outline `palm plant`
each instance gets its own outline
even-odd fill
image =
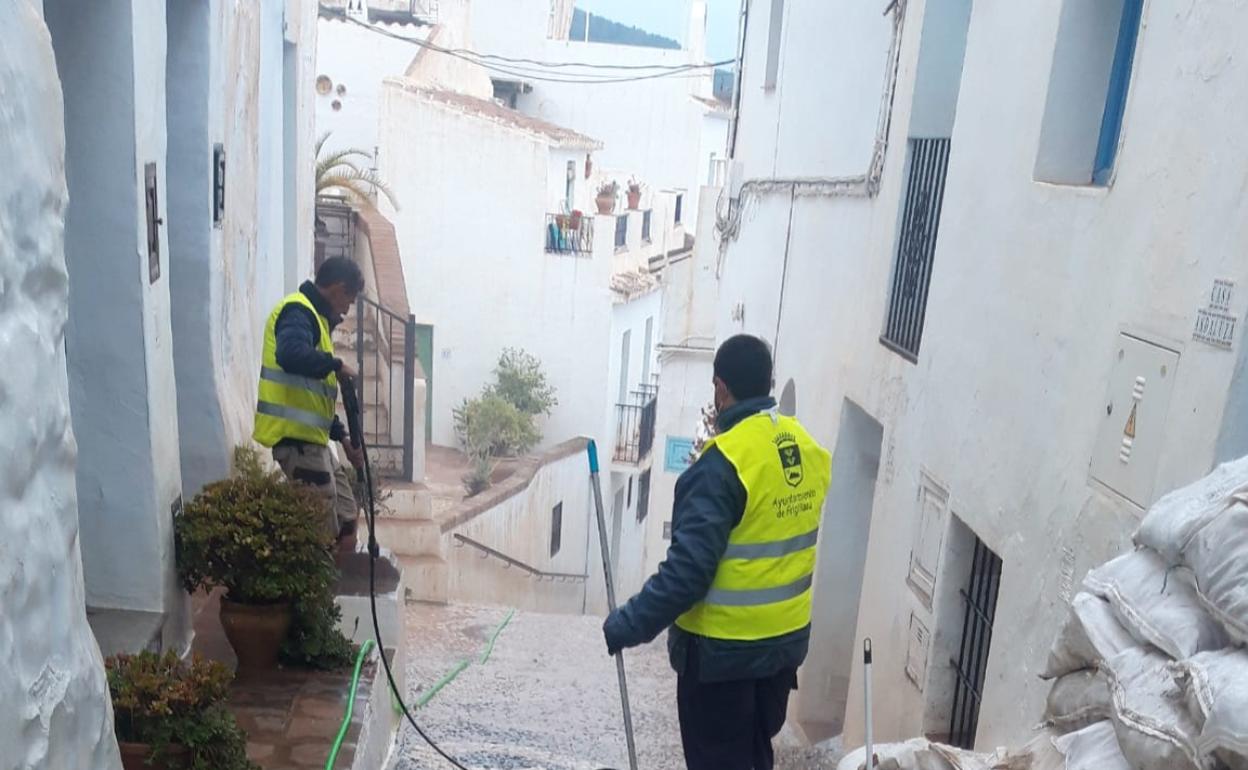
[[[374,170],[360,167],[354,158],[371,158],[370,154],[358,148],[348,148],[324,152],[324,146],[330,134],[326,132],[318,140],[316,146],[316,195],[332,190],[340,191],[358,203],[371,205],[371,196],[375,191],[383,194],[395,208],[399,208],[396,198],[388,186]]]

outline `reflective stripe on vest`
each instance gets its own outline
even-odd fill
[[[831,455],[816,443],[796,420],[767,411],[747,418],[711,441],[736,470],[748,495],[744,515],[732,532],[711,587],[704,599],[677,620],[677,626],[689,632],[712,638],[747,641],[770,638],[796,631],[809,625],[816,545],[823,504],[831,478]]]
[[[320,335],[318,350],[333,355],[334,351],[328,320],[319,314],[309,299],[299,291],[283,299],[270,314],[266,324],[253,439],[262,445],[272,447],[285,438],[323,445],[328,444],[337,402],[338,388],[336,373],[331,373],[322,380],[294,374],[282,370],[276,359],[276,323],[282,312],[291,304],[299,304],[312,312],[318,323]]]

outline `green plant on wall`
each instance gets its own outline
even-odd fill
[[[494,372],[497,381],[486,391],[504,399],[522,412],[529,415],[549,415],[558,402],[555,388],[549,384],[539,359],[523,350],[508,348],[503,351]]]
[[[495,380],[484,387],[480,397],[466,400],[453,410],[454,428],[458,439],[470,461],[470,469],[462,480],[469,497],[489,488],[491,476],[496,466],[494,458],[519,455],[528,452],[540,443],[542,436],[537,420],[540,416],[549,415],[558,402],[555,388],[547,380],[539,359],[523,350],[507,348],[501,354],[494,372]]]
[[[149,652],[111,657],[106,662],[107,678],[114,711],[114,728],[118,741],[148,745],[148,763],[159,767],[167,760],[186,770],[260,770],[246,758],[246,736],[226,707],[227,689],[233,675],[222,664],[201,659],[197,654],[187,663],[171,651],[161,655]],[[186,762],[174,759],[180,749],[190,754]]]

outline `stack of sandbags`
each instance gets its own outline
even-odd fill
[[[1114,559],[1089,573],[1052,650],[1043,676],[1054,681],[1047,704],[1043,735],[1031,744],[1034,770],[1075,770],[1098,767],[1138,770],[1248,770],[1248,654],[1237,647],[1248,640],[1248,458],[1224,465],[1196,483],[1166,495],[1150,509],[1134,539],[1139,549]]]

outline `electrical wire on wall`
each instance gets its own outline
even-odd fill
[[[705,77],[708,71],[734,63],[730,60],[697,64],[616,65],[580,62],[553,62],[489,54],[462,48],[447,48],[427,41],[405,36],[347,15],[343,10],[321,5],[319,10],[323,16],[350,23],[386,37],[414,45],[426,50],[452,57],[495,73],[540,82],[594,85],[635,82],[673,77]],[[572,68],[621,72],[641,72],[645,74],[616,75],[606,74],[560,72]]]
[[[871,198],[877,196],[887,153],[899,68],[901,44],[907,0],[891,0],[884,10],[885,15],[892,13],[892,33],[888,51],[887,67],[870,163],[866,173],[851,176],[820,178],[771,178],[746,180],[735,197],[730,196],[728,190],[722,192],[716,206],[716,231],[719,237],[720,251],[716,274],[721,275],[728,244],[739,237],[742,216],[746,209],[762,195],[788,192],[791,196]],[[744,59],[744,42],[740,59]]]

